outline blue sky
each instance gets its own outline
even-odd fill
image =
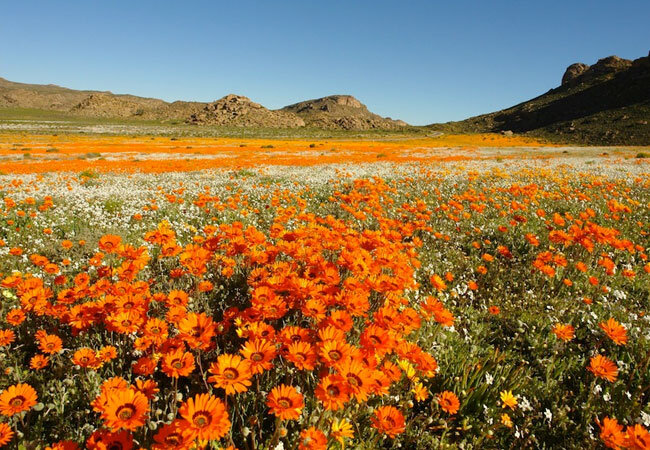
[[[3,0],[0,30],[0,76],[15,81],[61,85],[77,89],[94,89],[174,100],[211,101],[229,93],[243,94],[272,109],[302,100],[334,94],[353,94],[377,113],[419,124],[456,120],[510,106],[540,94],[558,85],[565,67],[577,61],[593,64],[597,59],[613,54],[630,59],[647,55],[650,48],[650,0],[535,1],[353,1],[283,1],[279,0],[241,1],[55,1]]]

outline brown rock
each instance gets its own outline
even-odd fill
[[[561,84],[563,85],[574,80],[588,70],[590,66],[583,63],[574,63],[567,68],[562,78]]]
[[[294,113],[303,119],[308,126],[317,128],[353,130],[388,129],[396,129],[409,125],[403,121],[384,118],[369,111],[366,106],[353,96],[347,95],[334,95],[326,97],[309,100],[287,106],[281,110]]]
[[[231,94],[206,105],[203,109],[192,115],[187,119],[188,123],[200,125],[210,125],[244,127],[285,128],[292,128],[304,126],[305,124],[304,120],[292,113],[281,111],[271,111],[259,104],[252,101],[247,97]]]

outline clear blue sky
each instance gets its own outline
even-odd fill
[[[650,49],[650,0],[617,0],[407,1],[302,0],[218,1],[56,1],[2,0],[0,32],[0,76],[14,81],[57,84],[77,89],[95,89],[175,100],[211,101],[229,93],[243,94],[272,109],[306,99],[339,93],[353,94],[375,112],[417,124],[456,120],[510,106],[558,86],[565,67],[574,62],[594,63],[597,59],[613,54],[630,59],[646,55]]]

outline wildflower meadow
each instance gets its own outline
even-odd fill
[[[627,154],[552,151],[542,158],[540,150],[519,148],[516,154],[458,149],[460,157],[430,158],[413,145],[387,144],[377,150],[365,142],[347,153],[345,144],[328,143],[298,148],[275,165],[218,155],[211,160],[181,161],[180,169],[161,157],[126,161],[122,170],[116,154],[95,162],[42,151],[59,160],[9,161],[0,182],[0,447],[28,449],[315,449],[650,448],[650,261],[650,171],[646,161]],[[327,163],[296,164],[301,151],[327,153]],[[229,155],[238,149],[259,159],[249,145],[227,142]]]

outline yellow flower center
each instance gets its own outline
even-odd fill
[[[127,420],[131,419],[134,415],[136,411],[136,409],[134,405],[130,404],[126,404],[119,407],[116,414],[119,419],[122,420]]]

